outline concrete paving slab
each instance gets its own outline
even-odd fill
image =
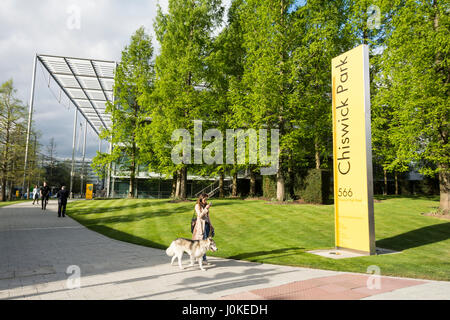
[[[314,250],[306,251],[309,253],[332,259],[343,259],[359,257],[368,255],[366,254],[365,254],[353,251],[342,249],[323,249],[321,250]],[[393,254],[400,253],[400,251],[396,251],[388,249],[378,248],[376,248],[376,255],[380,255]]]
[[[432,282],[428,282],[420,285],[407,287],[384,293],[374,295],[364,298],[364,300],[450,300],[450,283],[441,281],[434,281]]]

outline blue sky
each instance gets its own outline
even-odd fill
[[[307,0],[296,0],[292,6],[291,10],[295,10],[296,8],[300,6],[304,6],[306,4]]]

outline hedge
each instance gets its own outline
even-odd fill
[[[297,172],[286,178],[285,182],[286,198],[289,199],[301,199],[308,203],[327,204],[330,197],[330,172],[322,169],[308,169],[310,170]],[[265,198],[272,199],[276,198],[276,176],[263,176],[263,195]]]
[[[330,172],[326,170],[318,169],[310,169],[300,185],[293,191],[298,198],[303,199],[306,203],[327,204],[329,200],[330,192]]]

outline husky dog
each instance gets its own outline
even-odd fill
[[[201,271],[205,271],[202,265],[202,259],[207,250],[210,250],[214,252],[218,250],[214,241],[211,237],[210,237],[205,240],[192,240],[184,238],[178,238],[172,242],[168,249],[166,250],[166,254],[173,257],[171,263],[172,266],[176,258],[178,258],[178,264],[181,270],[183,267],[181,261],[184,251],[190,255],[190,266],[194,266],[195,260],[198,260]]]

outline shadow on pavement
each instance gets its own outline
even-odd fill
[[[238,288],[256,285],[267,284],[271,281],[267,280],[272,276],[279,275],[279,271],[273,268],[264,268],[252,267],[240,272],[234,272],[228,271],[216,274],[215,274],[213,278],[207,276],[207,270],[204,277],[196,275],[192,277],[187,277],[177,284],[181,287],[179,288],[132,298],[132,300],[139,299],[146,299],[162,295],[193,290],[201,294],[213,294],[221,291]],[[211,268],[224,268],[229,268],[238,266],[242,266],[245,262],[229,260],[215,261],[212,262],[216,265]],[[296,272],[294,271],[288,271],[283,273]]]

